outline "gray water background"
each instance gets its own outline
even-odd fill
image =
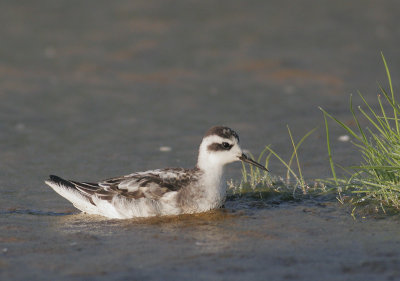
[[[49,173],[78,180],[92,181],[142,170],[172,166],[191,167],[195,165],[198,146],[205,131],[213,125],[224,124],[233,128],[240,134],[242,147],[257,155],[268,143],[287,160],[291,151],[286,127],[287,123],[297,139],[316,126],[320,127],[299,150],[305,176],[310,179],[330,177],[320,105],[351,126],[351,117],[348,107],[349,94],[360,90],[375,107],[378,81],[387,86],[380,50],[384,52],[390,66],[396,90],[400,74],[398,1],[159,1],[0,1],[0,280],[161,280],[184,279],[213,280],[395,280],[400,278],[400,232],[398,216],[378,220],[372,217],[352,219],[349,209],[335,202],[306,201],[275,204],[237,201],[227,202],[227,209],[203,215],[140,221],[117,221],[79,214],[72,205],[43,184]],[[347,166],[358,163],[360,155],[350,144],[336,141],[343,131],[332,123],[332,137],[335,161]],[[240,163],[227,166],[227,178],[240,179]],[[275,160],[270,167],[274,175],[284,175],[285,169]],[[160,152],[160,146],[172,147],[170,152]],[[361,101],[355,97],[355,106]]]

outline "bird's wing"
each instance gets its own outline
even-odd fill
[[[152,199],[158,199],[168,192],[177,191],[187,184],[193,179],[186,169],[174,168],[172,169],[155,170],[144,172],[140,172],[120,177],[112,178],[96,183],[69,181],[76,186],[74,187],[86,195],[89,196],[96,195],[99,199],[111,201],[116,196],[121,196],[133,199],[145,198]]]

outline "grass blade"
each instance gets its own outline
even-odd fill
[[[336,184],[337,185],[338,185],[338,181],[335,170],[334,164],[332,159],[332,155],[330,143],[329,132],[329,128],[325,111],[323,111],[324,115],[325,126],[326,130],[326,135],[327,145],[329,160],[331,168],[332,174],[333,177]]]

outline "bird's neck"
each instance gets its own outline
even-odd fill
[[[226,192],[226,188],[224,184],[222,184],[223,166],[219,165],[212,165],[202,166],[198,164],[196,168],[200,170],[202,175],[199,184],[194,191],[194,198],[200,194],[202,195],[194,202],[193,202],[196,207],[195,210],[207,211],[211,209],[217,208],[221,206],[225,200]]]
[[[201,161],[200,156],[197,164],[197,168],[201,170],[203,175],[203,182],[205,186],[209,189],[219,189],[221,185],[221,181],[224,169],[224,166],[217,162],[210,161],[210,159],[207,159],[207,161]]]
[[[207,178],[213,181],[219,182],[221,179],[223,173],[224,167],[224,165],[219,162],[217,158],[213,157],[211,157],[208,155],[203,155],[201,152],[198,158],[197,167],[198,168],[204,173],[205,178]]]
[[[223,173],[223,167],[219,166],[216,166],[212,167],[207,167],[207,169],[206,169],[199,167],[202,172],[203,172],[204,182],[210,187],[218,187],[220,184]]]

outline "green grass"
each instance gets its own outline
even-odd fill
[[[352,128],[336,118],[322,108],[325,125],[328,157],[332,173],[332,178],[315,181],[311,184],[305,181],[299,159],[298,150],[301,145],[316,129],[310,131],[296,143],[288,126],[288,131],[293,151],[288,161],[283,160],[270,146],[266,146],[256,160],[259,162],[263,160],[267,169],[272,158],[277,159],[286,169],[286,177],[277,177],[252,166],[248,167],[243,164],[242,171],[242,179],[239,185],[229,181],[230,195],[264,198],[270,197],[274,198],[278,196],[280,200],[292,200],[308,194],[318,195],[336,191],[338,200],[343,203],[348,202],[355,204],[352,215],[356,207],[363,206],[364,210],[400,212],[400,105],[396,100],[389,69],[386,61],[382,53],[382,57],[389,85],[389,92],[379,85],[381,93],[378,97],[378,107],[374,110],[361,93],[358,93],[364,107],[358,106],[358,112],[354,111],[352,96],[350,96],[350,110],[357,128]],[[363,160],[359,165],[344,168],[334,163],[330,140],[328,119],[333,120],[352,136],[354,148],[359,150]],[[335,172],[338,166],[346,172],[347,176],[340,176]],[[368,125],[365,129],[361,125],[359,117],[364,118]]]
[[[230,195],[239,196],[247,196],[265,199],[272,198],[284,201],[291,200],[296,200],[305,195],[314,194],[316,190],[321,191],[324,189],[324,184],[319,183],[315,183],[312,185],[308,185],[304,179],[298,153],[298,150],[301,145],[317,128],[315,128],[306,134],[296,143],[293,138],[292,133],[289,127],[287,127],[293,151],[288,161],[286,161],[275,151],[269,145],[265,147],[256,160],[251,153],[250,157],[258,162],[263,164],[268,169],[271,159],[274,158],[278,160],[286,169],[286,176],[282,177],[272,176],[271,173],[261,170],[256,167],[242,163],[242,180],[238,185],[231,180],[228,184]],[[265,157],[263,163],[260,161]],[[292,167],[294,161],[297,163]]]
[[[400,104],[396,101],[389,69],[385,58],[382,53],[382,60],[383,60],[389,85],[389,93],[379,84],[381,94],[378,97],[378,108],[373,110],[362,94],[358,93],[362,101],[365,108],[358,106],[359,115],[363,117],[367,121],[369,126],[364,129],[360,124],[359,118],[353,108],[352,97],[350,97],[350,110],[358,129],[354,130],[321,108],[325,121],[328,152],[333,178],[327,181],[338,187],[339,200],[343,201],[346,199],[354,204],[382,210],[384,212],[388,210],[400,212],[400,122],[398,115],[400,114]],[[363,160],[359,165],[354,166],[344,169],[349,176],[338,178],[336,174],[335,167],[332,157],[329,135],[328,118],[333,120],[347,131],[355,140],[353,144],[361,153]]]

